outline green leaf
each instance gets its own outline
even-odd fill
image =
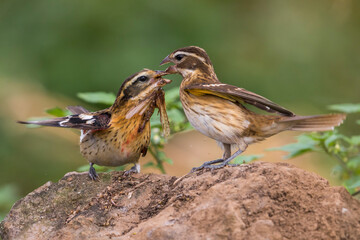
[[[87,164],[85,165],[83,165],[77,168],[76,171],[81,172],[87,172],[89,169],[89,165]]]
[[[19,198],[17,185],[13,184],[5,184],[0,187],[0,207],[11,208],[12,204]]]
[[[256,160],[263,157],[265,155],[241,155],[237,157],[233,160],[234,165],[235,164],[239,164],[248,163],[252,161]]]
[[[360,112],[360,103],[356,104],[348,103],[346,104],[337,104],[328,106],[329,109],[332,110],[338,111],[346,113],[356,113]]]
[[[347,137],[343,135],[339,134],[334,134],[330,136],[324,141],[324,143],[326,147],[327,148],[328,148],[335,145],[338,139],[339,140],[343,140],[349,143],[352,141]]]
[[[155,165],[156,164],[152,162],[148,162],[142,166],[144,167],[142,168],[156,167]]]
[[[360,169],[360,156],[356,156],[356,157],[349,159],[347,163],[347,167],[352,170],[355,171]]]
[[[45,110],[45,112],[56,117],[62,117],[66,116],[71,115],[71,112],[68,110],[57,107],[53,108],[52,108]]]
[[[341,165],[337,165],[333,167],[331,171],[331,175],[337,177],[338,177],[342,176],[345,170],[344,169]]]
[[[186,119],[182,111],[181,111],[177,109],[171,109],[167,111],[170,123],[174,124],[178,124],[182,123],[186,121]]]
[[[173,163],[172,159],[171,159],[167,157],[166,157],[161,160],[167,163],[172,165]]]
[[[267,149],[267,150],[272,151],[285,151],[290,153],[288,155],[283,158],[287,159],[295,157],[303,154],[310,151],[314,151],[317,149],[316,147],[318,143],[319,142],[315,140],[311,137],[305,134],[298,136],[298,141],[299,142],[286,145],[279,147]]]
[[[360,187],[360,179],[357,180],[357,181],[352,184],[353,185],[348,186],[349,189],[354,189]]]
[[[360,145],[360,136],[359,135],[357,136],[352,136],[350,140],[352,144],[356,145]]]
[[[356,123],[360,125],[360,120],[357,120]]]
[[[117,171],[124,171],[126,169],[126,165],[122,165],[122,166],[115,167],[114,170]],[[112,169],[107,170],[110,171],[112,171]]]
[[[103,166],[93,165],[93,166],[97,172],[104,172],[113,171],[113,170],[107,167]],[[87,164],[88,165],[83,165],[79,167],[78,167],[76,171],[81,172],[87,172],[89,169],[89,165]]]
[[[360,176],[358,175],[356,176],[354,176],[349,179],[345,181],[344,180],[344,185],[350,193],[351,193],[355,192],[357,188],[360,188]]]
[[[89,92],[85,93],[78,93],[77,96],[81,99],[87,102],[92,103],[98,103],[102,104],[111,105],[113,104],[116,98],[116,97],[113,93],[97,92]]]
[[[167,90],[165,94],[165,98],[166,104],[177,102],[179,98],[179,89],[177,88],[172,88],[168,90]]]

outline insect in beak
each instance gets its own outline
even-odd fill
[[[171,80],[162,78],[162,76],[170,74],[165,71],[156,71],[156,75],[150,80],[150,82],[152,85],[154,82],[156,87],[161,87],[172,82]]]

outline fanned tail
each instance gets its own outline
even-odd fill
[[[340,125],[345,120],[346,116],[346,114],[326,114],[328,115],[324,115],[302,116],[298,116],[290,117],[280,121],[282,123],[290,124],[290,128],[287,130],[302,131],[327,131],[335,129],[333,128]]]

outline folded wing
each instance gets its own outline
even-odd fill
[[[269,100],[259,95],[241,88],[234,86],[226,84],[217,83],[215,84],[196,84],[185,87],[184,90],[192,94],[197,95],[212,95],[229,100],[233,102],[244,103],[250,104],[258,108],[271,113],[277,113],[281,115],[288,116],[294,116],[296,115],[292,112]]]

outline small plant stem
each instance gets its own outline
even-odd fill
[[[324,150],[328,155],[333,156],[336,158],[342,167],[349,175],[349,176],[353,176],[354,173],[347,167],[346,163],[338,154],[332,153],[328,150],[324,144],[322,144],[322,146]]]
[[[165,174],[166,173],[161,160],[157,155],[156,152],[158,152],[158,150],[156,146],[150,146],[148,150],[149,150],[150,153],[154,158],[157,164],[157,168],[161,171],[162,174]],[[153,149],[154,147],[154,151]]]

